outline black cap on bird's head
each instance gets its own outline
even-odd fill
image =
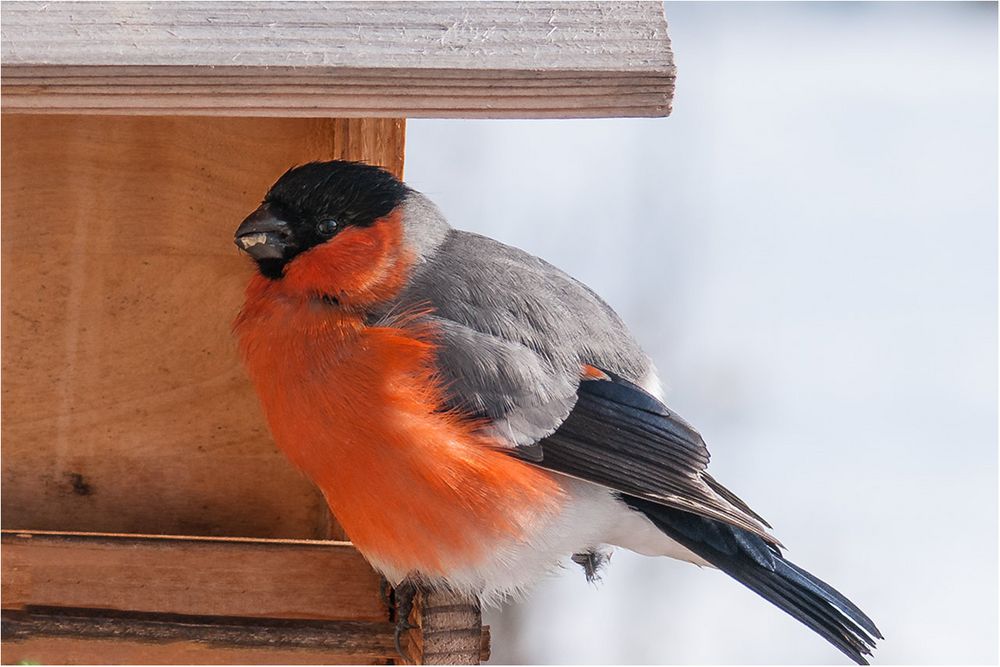
[[[327,162],[315,162],[292,168],[279,178],[265,196],[262,204],[242,222],[235,234],[235,244],[256,261],[262,274],[273,279],[281,278],[286,264],[299,254],[334,237],[345,228],[352,226],[368,226],[392,212],[410,193],[409,188],[386,170],[364,163],[334,160]]]

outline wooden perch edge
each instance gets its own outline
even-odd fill
[[[375,117],[455,117],[506,118],[666,116],[670,114],[675,71],[661,2],[481,2],[471,6],[444,2],[260,2],[194,3],[172,2],[16,2],[2,5],[3,106],[7,112],[46,113]]]
[[[51,607],[208,616],[262,618],[306,618],[320,620],[388,621],[388,603],[378,596],[380,578],[350,543],[317,541],[180,537],[74,533],[12,532],[3,530],[2,604],[3,610]]]
[[[329,541],[225,538],[4,530],[2,534],[2,633],[5,662],[31,660],[68,664],[98,660],[104,663],[197,662],[324,664],[399,660],[387,600],[381,593],[380,578],[349,543]],[[418,631],[411,632],[403,646],[414,664],[477,664],[489,656],[489,629],[480,629],[479,607],[450,593],[421,591],[415,619]]]

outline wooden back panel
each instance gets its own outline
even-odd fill
[[[4,114],[2,121],[2,439],[2,521],[5,528],[171,534],[311,538],[331,535],[325,505],[314,490],[275,449],[237,357],[230,327],[252,266],[233,246],[232,231],[260,200],[269,185],[291,165],[342,156],[382,164],[398,173],[402,170],[404,122],[392,119],[341,120],[252,118],[25,116]]]

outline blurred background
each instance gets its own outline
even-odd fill
[[[590,285],[618,309],[660,368],[671,406],[701,430],[714,455],[711,471],[773,524],[791,559],[831,582],[871,614],[885,634],[878,663],[997,663],[997,4],[931,3],[666,3],[679,74],[673,116],[667,119],[571,121],[409,121],[406,180],[436,200],[455,226],[483,233],[541,256]],[[600,585],[588,585],[575,565],[551,577],[524,600],[487,614],[494,636],[494,663],[843,663],[844,659],[819,638],[717,571],[618,551]]]

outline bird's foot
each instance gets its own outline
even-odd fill
[[[592,549],[584,552],[578,553],[572,555],[572,560],[583,568],[585,573],[586,578],[589,583],[598,583],[601,579],[601,571],[605,565],[610,561],[611,553]]]

